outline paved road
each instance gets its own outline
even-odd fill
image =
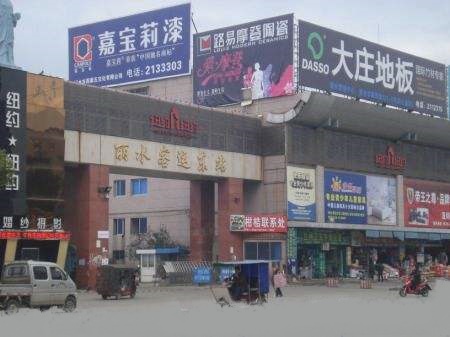
[[[12,316],[0,315],[0,336],[79,336],[85,337],[94,336],[123,337],[128,336],[183,337],[219,337],[312,336],[328,337],[395,336],[415,336],[450,337],[450,281],[439,281],[428,298],[412,296],[400,298],[397,291],[390,290],[391,285],[387,284],[368,290],[359,289],[356,285],[347,285],[337,288],[329,288],[321,286],[295,286],[284,289],[285,297],[279,298],[269,297],[269,303],[262,306],[250,306],[243,304],[236,304],[229,308],[220,308],[213,300],[208,288],[197,287],[156,289],[140,291],[135,299],[110,300],[104,301],[97,295],[90,293],[80,293],[78,310],[71,314],[66,314],[55,308],[43,313],[36,310],[22,310],[19,314]]]

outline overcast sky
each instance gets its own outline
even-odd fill
[[[450,0],[444,0],[301,0],[191,0],[195,25],[199,32],[283,14],[294,13],[296,18],[305,20],[413,54],[450,65]],[[189,1],[155,0],[12,0],[15,12],[20,12],[22,16],[15,31],[15,64],[28,71],[37,72],[43,70],[47,74],[68,78],[68,62],[67,29],[71,27],[137,13],[181,3]]]

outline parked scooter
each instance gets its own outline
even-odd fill
[[[411,277],[406,277],[404,284],[399,293],[401,297],[404,297],[408,294],[422,295],[423,297],[427,297],[430,290],[432,290],[426,279],[424,277],[422,280],[414,289],[413,286],[413,278]]]

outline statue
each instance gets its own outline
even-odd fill
[[[14,37],[14,28],[21,16],[20,13],[13,13],[13,8],[12,4],[10,0],[0,0],[0,63],[9,66],[14,66],[14,57],[13,53]]]

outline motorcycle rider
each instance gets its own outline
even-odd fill
[[[421,283],[421,274],[420,269],[418,264],[416,264],[410,275],[410,276],[412,279],[411,287],[413,291],[414,290],[415,290],[417,286]]]

